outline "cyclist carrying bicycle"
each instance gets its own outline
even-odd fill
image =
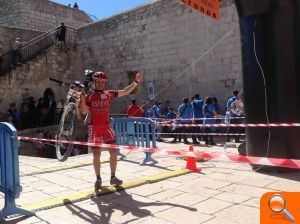
[[[108,78],[106,73],[100,71],[92,74],[92,79],[94,90],[93,92],[87,94],[83,92],[80,99],[79,108],[81,114],[85,116],[88,112],[90,116],[89,121],[88,135],[89,137],[88,141],[96,143],[103,143],[102,142],[106,144],[115,142],[115,136],[113,131],[110,126],[109,121],[109,114],[111,101],[117,97],[125,96],[131,93],[138,85],[142,80],[142,75],[139,73],[136,74],[135,81],[124,89],[120,90],[104,90]],[[102,185],[102,180],[100,174],[100,166],[101,168],[100,160],[101,152],[100,147],[92,147],[93,157],[93,163],[96,176],[95,189],[100,189]],[[118,179],[115,175],[117,164],[117,149],[109,149],[110,157],[110,161],[111,175],[110,184],[118,186],[124,182],[122,180]]]

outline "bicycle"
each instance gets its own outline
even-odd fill
[[[67,94],[67,98],[64,107],[63,113],[58,126],[57,134],[54,139],[57,140],[55,147],[56,147],[56,155],[58,160],[62,162],[67,160],[71,154],[75,144],[71,144],[58,142],[58,140],[69,141],[74,141],[76,137],[76,133],[78,121],[82,119],[78,108],[79,106],[80,97],[82,90],[88,91],[92,91],[90,86],[81,84],[80,82],[76,81],[72,84],[63,82],[63,81],[52,78],[49,78],[49,80],[55,82],[61,87],[68,86],[69,90]]]

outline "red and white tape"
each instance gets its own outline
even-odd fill
[[[241,120],[245,118],[246,117],[231,117],[221,116],[217,116],[219,117],[207,118],[193,118],[189,119],[177,118],[173,119],[163,118],[149,118],[151,119],[155,121],[155,122],[158,121],[165,121],[163,122],[172,121],[185,121],[189,120],[189,121],[206,120],[220,120],[224,119],[231,120],[241,119]],[[162,122],[156,122],[159,123],[164,123]]]
[[[202,158],[211,159],[219,161],[226,161],[242,163],[261,165],[282,167],[298,169],[300,168],[300,160],[292,159],[272,158],[268,158],[248,156],[243,156],[234,154],[216,153],[198,152],[192,151],[176,150],[178,151],[167,150],[155,148],[145,148],[133,146],[124,146],[109,144],[105,144],[85,142],[73,141],[56,140],[39,138],[35,138],[20,136],[16,137],[21,140],[37,141],[54,142],[70,144],[91,146],[112,149],[118,149],[135,150],[145,152],[157,153],[159,155],[175,155],[189,157]]]
[[[262,123],[256,124],[170,124],[163,123],[159,124],[154,124],[157,126],[170,126],[175,127],[173,126],[190,127],[300,127],[300,123],[279,123],[261,124]]]
[[[156,133],[156,135],[195,135],[199,136],[203,135],[207,135],[222,136],[245,136],[245,134],[243,133],[227,133],[229,134],[225,133],[203,133],[199,132],[201,133]]]

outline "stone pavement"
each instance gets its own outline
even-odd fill
[[[20,223],[24,224],[43,223],[77,223],[157,223],[164,224],[171,223],[240,224],[259,224],[259,199],[265,193],[271,191],[300,191],[300,172],[274,174],[253,172],[249,165],[235,163],[211,161],[207,161],[196,164],[203,169],[201,173],[189,173],[162,180],[146,182],[138,186],[113,193],[99,196],[88,196],[74,203],[68,203],[48,209],[37,210],[35,217],[18,217],[5,220],[1,223]],[[21,182],[23,190],[17,204],[25,208],[31,205],[41,205],[45,202],[61,197],[67,202],[75,194],[92,190],[95,179],[91,163],[92,155],[73,157],[62,163],[55,160],[30,157],[20,157]],[[117,176],[128,182],[162,173],[171,172],[184,168],[186,161],[172,156],[158,156],[159,164],[153,165],[139,166],[138,162],[144,158],[144,153],[131,151],[125,161],[119,161]],[[102,177],[105,186],[109,186],[109,178],[110,174],[109,163],[103,163],[102,168]],[[159,147],[171,150],[185,149],[189,147],[181,143],[175,144],[159,143]],[[223,152],[223,147],[207,147],[197,146],[194,150],[204,150],[214,152]],[[236,153],[237,149],[228,147],[227,151]],[[107,159],[108,153],[104,152],[103,159]]]

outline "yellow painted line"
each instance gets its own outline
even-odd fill
[[[22,171],[20,177],[24,176],[28,176],[40,174],[53,172],[58,171],[70,169],[79,168],[79,167],[93,165],[93,162],[80,162],[79,164],[69,165],[65,165],[52,167],[39,170],[31,170],[23,172]],[[104,160],[100,162],[103,163],[107,163],[111,160]],[[119,161],[119,158],[118,159]]]
[[[169,172],[165,172],[148,177],[135,180],[125,183],[118,187],[108,186],[110,187],[103,187],[101,191],[97,192],[94,190],[87,191],[83,192],[75,193],[65,197],[56,198],[51,200],[29,204],[25,204],[22,208],[33,211],[37,211],[51,208],[64,205],[65,204],[72,203],[84,200],[89,198],[93,196],[98,196],[110,193],[117,192],[115,191],[136,187],[144,184],[156,182],[182,175],[189,173],[190,171],[186,169],[182,169],[178,170]]]

